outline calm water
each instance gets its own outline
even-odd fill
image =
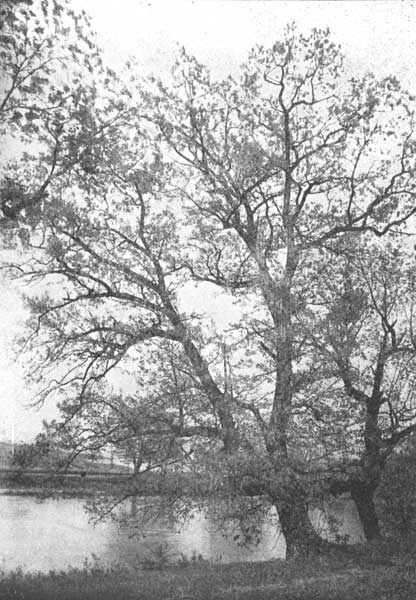
[[[200,555],[209,560],[227,562],[250,560],[266,560],[285,556],[285,542],[278,529],[278,524],[263,524],[261,543],[243,549],[230,538],[225,538],[205,514],[196,511],[191,520],[180,528],[159,520],[147,525],[138,532],[130,525],[120,525],[111,521],[93,525],[83,507],[85,502],[81,499],[53,499],[39,500],[33,497],[24,497],[0,495],[0,566],[4,569],[13,569],[19,566],[26,571],[47,571],[51,569],[64,569],[69,566],[80,567],[94,555],[104,566],[116,562],[134,566],[162,545],[167,547],[171,557]],[[311,512],[312,522],[322,531],[327,531],[328,518],[335,517],[340,524],[338,532],[349,536],[350,541],[362,540],[362,533],[352,501],[342,499],[334,502],[323,511],[315,510]]]

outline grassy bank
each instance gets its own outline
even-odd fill
[[[416,596],[416,580],[414,559],[406,552],[393,554],[385,548],[370,551],[357,549],[335,556],[322,557],[306,563],[297,561],[278,561],[224,565],[195,561],[158,568],[157,563],[148,563],[148,568],[135,570],[119,567],[108,569],[87,565],[81,570],[75,569],[64,572],[51,572],[47,574],[24,574],[19,571],[3,575],[0,584],[0,600],[8,600],[15,598],[21,600],[226,600],[352,600],[414,600]]]

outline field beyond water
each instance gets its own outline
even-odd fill
[[[273,561],[261,563],[241,563],[228,565],[212,564],[202,561],[183,561],[174,565],[165,564],[163,555],[151,557],[136,570],[115,566],[109,569],[103,569],[97,564],[85,564],[84,569],[71,569],[65,572],[51,572],[47,574],[25,574],[19,571],[2,575],[0,582],[0,600],[221,600],[414,600],[416,596],[415,554],[403,548],[393,550],[389,544],[375,547],[354,547],[339,553],[317,558],[309,562],[291,561]]]

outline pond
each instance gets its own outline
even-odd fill
[[[174,560],[184,557],[200,556],[214,562],[254,561],[285,557],[285,541],[279,530],[277,519],[265,522],[262,527],[260,543],[242,547],[230,537],[225,537],[206,512],[194,511],[191,519],[181,526],[158,520],[148,523],[138,531],[132,523],[119,524],[111,520],[94,524],[84,509],[85,499],[39,499],[29,496],[0,495],[0,566],[7,571],[19,567],[26,571],[38,571],[61,570],[70,567],[82,567],[86,559],[91,560],[97,559],[102,566],[116,563],[137,567],[143,559],[156,555],[160,548]],[[321,510],[311,510],[311,519],[315,526],[329,536],[328,522],[336,518],[338,525],[338,534],[348,536],[350,543],[363,540],[361,529],[353,502],[342,497]],[[128,505],[124,508],[134,514],[134,505]],[[150,498],[141,498],[138,503],[149,502]]]

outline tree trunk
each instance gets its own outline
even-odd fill
[[[282,532],[285,538],[286,544],[286,558],[307,557],[307,556],[319,554],[327,544],[317,533],[314,529],[310,521],[308,514],[308,507],[306,503],[298,498],[291,501],[283,505],[279,502],[275,504]]]
[[[374,502],[375,487],[364,482],[362,483],[355,483],[351,488],[351,496],[356,505],[365,536],[367,541],[370,541],[381,538],[381,534],[377,515]]]

